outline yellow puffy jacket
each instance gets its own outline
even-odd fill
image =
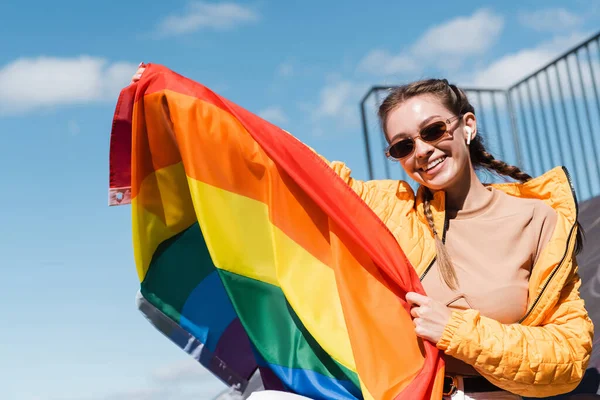
[[[575,388],[582,378],[590,358],[593,338],[593,324],[588,315],[579,294],[580,281],[574,250],[577,228],[577,204],[567,171],[558,167],[526,183],[512,183],[494,184],[495,187],[513,196],[541,199],[557,211],[558,219],[554,234],[538,259],[530,275],[527,313],[518,324],[503,324],[481,315],[476,309],[454,311],[437,347],[449,355],[470,364],[483,376],[498,387],[519,395],[531,397],[545,397],[569,392]],[[353,179],[344,163],[334,162],[329,165],[374,211],[392,232],[422,279],[435,258],[434,239],[423,212],[423,193],[420,189],[416,194],[406,182],[390,180],[360,181]],[[437,192],[430,204],[437,230],[442,233],[445,225],[444,192]]]

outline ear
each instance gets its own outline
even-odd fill
[[[474,114],[469,112],[464,115],[463,118],[465,138],[468,145],[476,137],[477,133],[477,122],[476,118]]]

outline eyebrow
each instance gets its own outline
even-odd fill
[[[419,129],[423,127],[425,125],[432,120],[436,118],[441,117],[440,115],[433,115],[423,120],[419,125]],[[400,137],[404,137],[409,136],[409,134],[401,132],[396,134],[389,140],[389,143],[393,143],[395,139],[399,138]]]

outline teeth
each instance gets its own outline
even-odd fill
[[[439,164],[443,161],[444,161],[446,157],[441,157],[431,162],[422,170],[427,171],[431,169]]]

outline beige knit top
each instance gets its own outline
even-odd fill
[[[549,242],[557,220],[557,215],[553,209],[540,200],[517,198],[489,186],[492,195],[487,203],[476,209],[461,210],[452,218],[448,220],[445,243],[458,277],[459,286],[458,290],[452,290],[443,281],[435,262],[422,280],[427,295],[453,309],[477,309],[482,315],[506,324],[516,323],[525,315],[528,298],[528,282],[531,270],[544,246]],[[457,360],[447,357],[447,373],[476,374],[473,368]]]

